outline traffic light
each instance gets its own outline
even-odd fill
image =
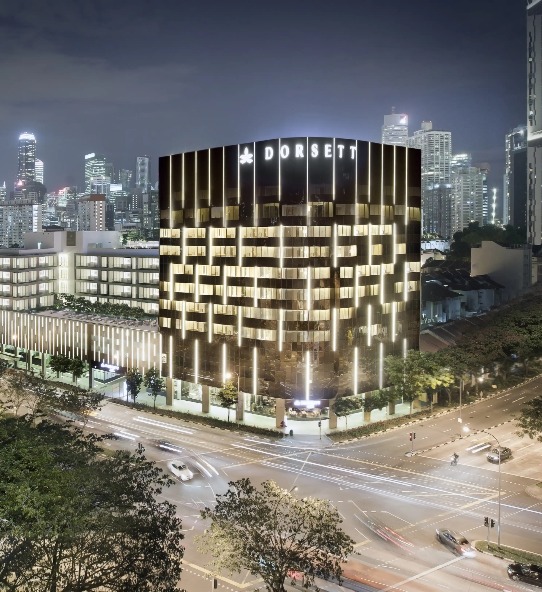
[[[213,581],[213,589],[217,589],[218,585],[217,580],[217,578],[214,578]]]
[[[493,528],[495,525],[495,520],[493,519],[491,519],[490,524],[491,527]]]
[[[413,441],[416,437],[416,433],[414,432],[410,432],[410,441]]]
[[[484,517],[484,526],[487,526],[485,527],[489,526],[489,519],[488,517]]]
[[[322,424],[321,425],[321,421],[318,421],[318,427],[320,428]]]

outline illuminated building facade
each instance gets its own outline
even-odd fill
[[[419,322],[420,217],[421,155],[417,149],[345,139],[299,137],[233,145],[162,157],[159,163],[160,219],[160,281],[159,324],[162,335],[162,373],[171,384],[179,380],[201,388],[203,402],[210,387],[219,388],[229,379],[237,382],[241,393],[297,400],[326,400],[338,395],[359,393],[363,374],[368,366],[375,368],[377,387],[382,385],[383,358],[389,354],[400,354],[418,346]]]
[[[25,132],[25,133],[20,134],[18,142],[18,167],[17,182],[29,182],[35,180],[36,145],[36,142],[34,134]]]

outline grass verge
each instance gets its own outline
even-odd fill
[[[542,555],[529,552],[519,549],[502,545],[499,548],[496,543],[489,542],[489,546],[486,541],[476,541],[475,547],[479,552],[487,553],[514,563],[535,564],[542,566]]]

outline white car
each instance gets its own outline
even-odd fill
[[[174,476],[178,477],[182,481],[188,481],[192,479],[194,475],[192,471],[185,464],[180,461],[176,461],[174,462],[170,462],[167,464],[168,468]]]

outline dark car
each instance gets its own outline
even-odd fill
[[[437,540],[458,554],[467,557],[475,557],[476,553],[474,549],[463,535],[455,531],[444,529],[436,529],[436,536]]]
[[[542,567],[535,565],[522,564],[518,563],[513,563],[508,566],[507,571],[509,578],[513,580],[525,582],[542,588]]]
[[[499,454],[500,456],[500,463],[508,459],[512,456],[512,452],[510,448],[504,447],[493,447],[487,454],[487,461],[494,463],[499,463]]]

